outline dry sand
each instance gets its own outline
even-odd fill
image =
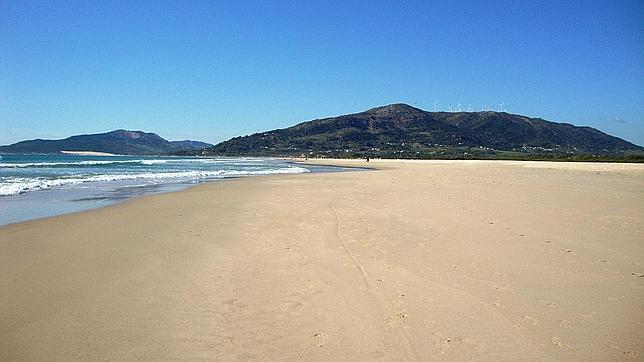
[[[0,360],[174,359],[349,360],[602,360],[642,359],[644,355],[644,165],[501,162],[398,162],[372,161],[379,171],[261,177],[211,183],[180,192],[140,198],[111,207],[0,228]]]

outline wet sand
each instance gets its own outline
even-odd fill
[[[644,359],[644,165],[559,163],[438,161],[401,162],[373,160],[376,171],[258,177],[210,183],[179,192],[144,197],[106,208],[0,227],[0,360],[174,359],[349,360],[615,360]],[[335,164],[365,166],[361,161],[322,161]]]

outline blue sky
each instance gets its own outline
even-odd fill
[[[640,1],[466,2],[342,1],[54,1],[4,0],[0,2],[0,145],[32,138],[62,138],[73,134],[102,132],[120,128],[155,132],[168,139],[195,139],[216,142],[239,135],[288,126],[306,120],[361,111],[380,105],[402,102],[432,111],[434,101],[441,110],[453,104],[480,106],[504,103],[508,112],[595,127],[644,146],[644,3]]]

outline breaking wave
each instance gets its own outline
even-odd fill
[[[59,177],[50,178],[44,177],[33,178],[19,177],[7,177],[0,180],[0,196],[7,196],[20,194],[32,191],[43,190],[63,186],[88,183],[93,182],[109,182],[135,180],[149,181],[151,183],[176,182],[185,181],[250,176],[276,174],[289,174],[310,172],[306,168],[294,166],[279,168],[270,168],[258,170],[197,170],[173,172],[151,172],[137,173],[86,175],[67,175]],[[134,160],[130,161],[80,161],[83,162],[125,162],[158,161],[156,160]]]

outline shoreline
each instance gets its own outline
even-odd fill
[[[47,216],[37,217],[25,220],[4,224],[0,224],[0,231],[4,228],[19,225],[25,223],[32,223],[65,216],[79,214],[116,206],[141,198],[185,191],[192,187],[198,186],[202,183],[186,184],[176,183],[178,184],[172,184],[162,185],[172,189],[171,190],[139,195],[128,196],[124,198],[120,197],[116,197],[110,198],[111,197],[100,198],[101,201],[110,200],[104,205],[100,205],[92,206],[75,211],[58,213]],[[68,202],[72,203],[86,200],[73,200]],[[201,183],[220,181],[225,179],[220,180],[206,181]],[[151,185],[155,187],[160,185]],[[48,192],[52,190],[44,190]]]
[[[551,168],[570,168],[574,169],[576,165],[585,165],[586,171],[618,171],[622,169],[644,169],[644,164],[630,163],[577,162],[564,163],[553,161],[526,161],[504,160],[422,160],[400,159],[372,159],[371,164],[367,163],[362,159],[337,159],[315,158],[304,159],[296,158],[274,158],[283,160],[287,163],[297,165],[304,165],[342,169],[349,169],[345,172],[352,172],[351,169],[362,171],[376,171],[390,169],[392,163],[446,164],[478,164],[517,165],[524,164],[524,167]],[[94,206],[76,211],[57,214],[4,224],[0,224],[0,229],[17,224],[26,223],[85,212],[114,206],[129,202],[138,198],[180,192],[212,182],[226,181],[244,177],[228,177],[220,179],[207,180],[193,183],[166,184],[171,190],[132,196],[122,199],[117,199],[105,205]],[[268,177],[277,175],[260,175],[251,177]],[[380,166],[372,166],[375,161]],[[608,167],[601,167],[605,165],[613,165]],[[619,165],[624,166],[618,170]],[[287,174],[281,176],[292,176]],[[357,166],[356,163],[363,163]]]
[[[644,248],[638,238],[644,233],[644,167],[602,166],[581,164],[565,167],[519,163],[415,162],[374,160],[368,164],[379,172],[313,173],[242,178],[199,184],[182,191],[137,197],[108,207],[0,227],[0,324],[5,342],[0,359],[162,359],[185,358],[228,359],[436,359],[460,360],[467,359],[560,360],[640,358],[644,352],[641,304],[644,299]],[[347,165],[346,161],[330,161],[336,165]]]
[[[5,227],[22,223],[44,220],[49,218],[75,214],[93,210],[115,206],[124,203],[143,197],[153,196],[170,193],[180,192],[209,183],[226,181],[240,178],[253,177],[257,177],[276,176],[274,175],[254,175],[250,176],[229,176],[221,178],[217,178],[202,180],[195,182],[186,182],[162,184],[157,184],[141,187],[160,187],[165,190],[159,191],[155,191],[138,195],[133,195],[125,197],[106,197],[98,199],[101,201],[106,201],[106,203],[87,206],[74,211],[64,211],[50,215],[12,222],[0,224],[0,229]],[[302,173],[350,172],[353,170],[370,170],[366,168],[353,167],[336,165],[323,165],[309,164],[309,166],[318,167],[325,167],[335,169],[332,171],[311,171]],[[284,160],[286,163],[295,165],[299,164],[296,162],[292,162],[288,160]],[[85,199],[66,201],[72,203],[80,201],[85,201]],[[61,192],[54,190],[42,190],[45,192]],[[290,174],[281,174],[285,176]],[[14,195],[19,197],[21,195]]]

